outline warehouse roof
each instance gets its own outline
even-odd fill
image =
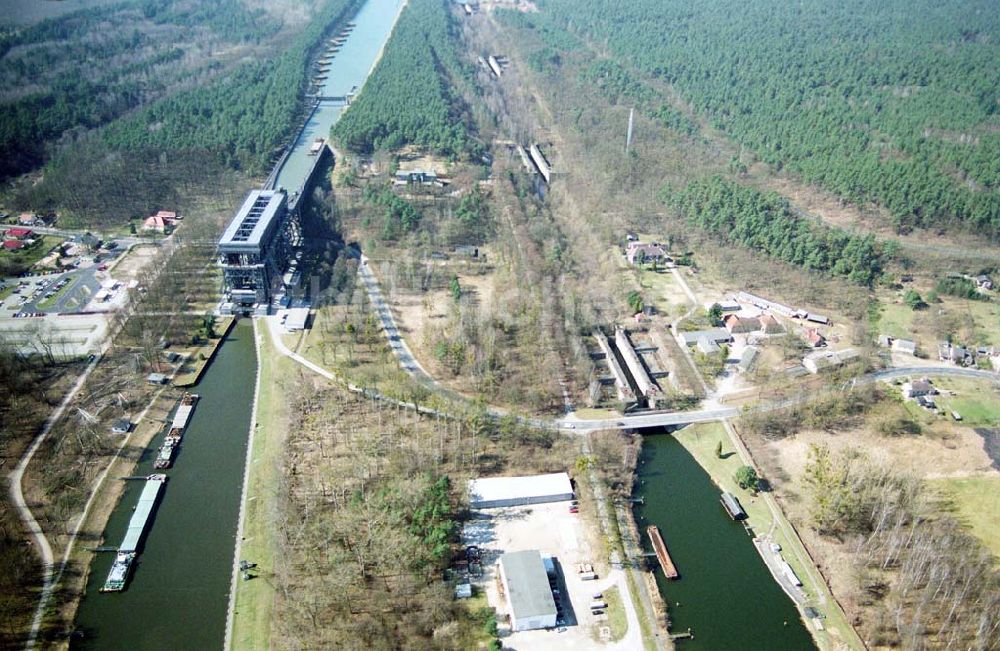
[[[499,558],[508,591],[507,596],[513,617],[517,620],[556,615],[556,607],[539,550],[527,550],[505,554]]]
[[[522,500],[542,496],[555,496],[572,495],[573,491],[567,472],[519,477],[495,477],[469,480],[470,505],[474,508],[484,503],[513,500]]]

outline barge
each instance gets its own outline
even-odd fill
[[[739,521],[747,519],[747,515],[740,504],[737,498],[729,492],[723,492],[720,497],[720,502],[733,520]]]
[[[168,437],[158,450],[157,456],[154,462],[154,469],[167,469],[171,467],[173,460],[173,456],[177,446],[176,444],[177,440]]]
[[[101,592],[119,592],[124,590],[136,558],[138,554],[138,550],[149,523],[167,477],[162,474],[154,474],[147,477],[137,505],[130,520],[124,537],[119,547],[118,552],[104,584],[100,589]]]
[[[655,524],[647,527],[647,533],[651,541],[654,551],[667,579],[675,579],[680,576],[671,558],[658,528]]]

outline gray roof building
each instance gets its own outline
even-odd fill
[[[730,343],[733,339],[732,335],[724,328],[714,328],[707,330],[684,332],[680,332],[679,336],[686,346],[693,346],[697,344],[700,339],[704,338],[716,344],[723,343]]]
[[[501,578],[510,611],[511,625],[514,631],[530,630],[555,626],[557,610],[541,555],[537,549],[504,554],[499,561]]]

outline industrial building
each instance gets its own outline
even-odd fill
[[[224,233],[218,245],[219,263],[223,270],[225,288],[223,302],[220,311],[224,314],[268,314],[271,303],[281,288],[282,273],[289,260],[295,228],[294,219],[290,219],[285,191],[280,190],[252,190]]]
[[[566,472],[522,477],[498,477],[470,480],[468,484],[470,507],[476,509],[496,508],[572,500],[574,498],[572,485]]]
[[[542,557],[537,549],[503,554],[499,561],[499,579],[508,607],[511,628],[514,632],[552,627],[556,626],[557,610]]]

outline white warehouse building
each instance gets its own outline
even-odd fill
[[[550,474],[519,477],[495,477],[469,480],[470,508],[483,509],[525,505],[572,500],[574,496],[572,487],[568,474],[564,472]]]
[[[498,563],[500,580],[508,606],[511,627],[514,632],[552,627],[556,626],[557,610],[541,555],[537,549],[503,554]]]

